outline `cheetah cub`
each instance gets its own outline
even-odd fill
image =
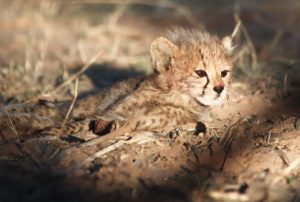
[[[206,32],[202,32],[198,30],[175,29],[168,32],[167,37],[160,37],[154,40],[150,47],[150,51],[154,68],[153,74],[143,78],[132,78],[118,83],[109,89],[96,95],[80,101],[75,105],[70,123],[64,125],[56,124],[62,122],[69,107],[70,102],[62,102],[50,107],[42,103],[25,104],[13,105],[0,109],[0,136],[7,139],[14,134],[10,127],[11,121],[19,135],[31,137],[32,134],[43,135],[63,135],[74,134],[80,131],[92,130],[96,134],[103,135],[114,131],[122,134],[133,131],[147,131],[162,132],[192,124],[196,125],[206,107],[219,104],[225,99],[230,82],[230,72],[232,68],[231,53],[231,41],[229,37],[221,39]]]
[[[217,37],[206,32],[196,30],[180,29],[176,29],[168,32],[167,37],[160,37],[154,40],[150,47],[150,51],[154,68],[155,70],[153,74],[138,83],[137,87],[131,91],[117,99],[106,108],[99,113],[101,117],[90,125],[92,130],[98,134],[104,134],[116,130],[120,127],[125,126],[131,131],[138,131],[143,130],[160,132],[177,128],[186,124],[197,123],[204,109],[209,106],[220,104],[226,98],[227,92],[230,82],[230,72],[232,68],[231,54],[231,41],[230,37],[226,37],[221,40]]]

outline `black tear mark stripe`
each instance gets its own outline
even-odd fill
[[[205,94],[205,90],[207,87],[210,81],[207,74],[206,75],[207,81],[205,85],[203,87],[201,96],[203,96]],[[206,70],[206,66],[207,66],[205,62],[203,52],[202,53],[201,49],[199,49],[200,56],[203,64],[203,66]]]
[[[205,85],[203,87],[201,96],[202,94],[202,97],[205,93],[205,91],[207,87],[210,82],[210,80],[206,74],[207,81]]]

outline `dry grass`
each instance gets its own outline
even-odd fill
[[[235,65],[235,84],[241,88],[237,93],[250,95],[245,99],[254,99],[264,92],[283,89],[284,96],[288,98],[291,88],[299,88],[299,50],[298,46],[300,29],[298,25],[300,17],[300,3],[290,0],[284,5],[278,0],[267,2],[253,1],[249,2],[231,1],[220,6],[216,3],[201,1],[191,1],[187,2],[166,0],[160,1],[115,0],[111,1],[104,0],[60,1],[45,0],[41,1],[34,0],[28,1],[15,0],[10,2],[1,0],[0,26],[3,31],[0,35],[0,81],[1,101],[5,105],[16,103],[35,103],[40,97],[55,100],[67,99],[72,100],[64,119],[63,124],[68,121],[77,99],[80,95],[109,85],[105,82],[106,76],[113,81],[126,76],[126,71],[148,73],[152,71],[148,50],[150,42],[171,26],[189,26],[204,27],[221,35],[230,34],[236,46],[233,58]],[[275,135],[270,130],[262,129],[258,132],[253,132],[256,123],[249,121],[250,132],[243,128],[245,120],[239,119],[235,122],[227,122],[212,129],[218,134],[217,140],[200,145],[202,140],[196,143],[192,141],[194,137],[178,137],[173,143],[170,139],[165,149],[176,142],[178,149],[184,147],[190,149],[190,153],[181,152],[164,156],[162,152],[153,159],[164,159],[159,166],[163,167],[171,162],[179,168],[183,164],[180,158],[189,159],[192,153],[199,162],[193,161],[186,170],[190,171],[196,165],[204,162],[205,152],[210,153],[210,163],[214,164],[212,148],[217,145],[225,155],[218,159],[222,162],[221,169],[210,170],[211,179],[220,179],[214,175],[221,175],[226,182],[225,167],[231,164],[236,142],[246,137],[252,143],[261,136],[266,139],[266,143],[253,146],[254,154],[259,145],[267,149],[274,146]],[[113,155],[129,145],[136,154],[127,156],[129,166],[139,158],[130,159],[139,155],[132,143],[140,142],[144,143],[141,150],[145,150],[157,138],[147,134],[143,136],[135,136],[131,139],[121,140],[101,149],[90,151],[84,163],[94,165],[100,157],[111,155],[113,160],[100,164],[109,176],[114,176],[110,169],[117,162],[123,165],[121,159]],[[64,144],[62,140],[56,137],[32,138],[26,144],[36,144],[34,148],[42,153],[41,157],[31,155],[31,151],[25,151],[23,155],[28,155],[33,162],[32,168],[36,164],[40,167],[44,167],[43,155],[47,153],[47,143]],[[293,175],[298,180],[296,170],[299,165],[299,158],[293,157],[290,164],[272,176],[268,187],[283,185],[285,179]],[[227,192],[211,186],[208,195],[215,200],[220,201],[224,200],[249,201],[250,194],[244,195],[236,191]],[[69,144],[69,149],[56,149],[49,157],[53,160],[61,150],[67,155],[76,153],[79,147]],[[96,138],[81,145],[92,148],[99,143],[110,138],[105,136]],[[16,130],[9,112],[6,111],[10,127],[16,136],[20,136]],[[194,191],[203,197],[203,187],[193,187]],[[105,68],[114,66],[108,75],[101,75]],[[154,191],[153,187],[144,185],[144,189]],[[251,183],[254,175],[246,178]],[[94,75],[96,70],[100,71],[100,75]],[[155,160],[150,165],[155,167]],[[96,176],[101,178],[100,171]],[[0,148],[6,148],[6,144]],[[267,102],[272,102],[266,98]]]

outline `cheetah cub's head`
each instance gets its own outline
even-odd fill
[[[154,65],[160,79],[160,84],[168,89],[176,89],[188,94],[202,104],[207,106],[220,104],[226,97],[228,88],[230,81],[230,75],[232,67],[231,56],[231,51],[232,49],[230,37],[224,37],[222,40],[206,32],[203,32],[196,30],[176,29],[169,32],[167,38],[163,37],[157,38],[151,45],[150,51]]]

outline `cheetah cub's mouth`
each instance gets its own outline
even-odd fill
[[[198,95],[192,96],[197,99],[198,102],[206,106],[214,106],[222,104],[226,98],[227,94],[227,90],[225,88],[222,93],[218,94],[211,93],[210,95],[202,96],[196,96]]]
[[[207,94],[203,96],[200,95],[200,96],[196,94],[192,96],[200,103],[206,106],[214,106],[222,104],[226,98],[227,94],[227,90],[225,88],[222,93],[218,94],[214,93]]]

